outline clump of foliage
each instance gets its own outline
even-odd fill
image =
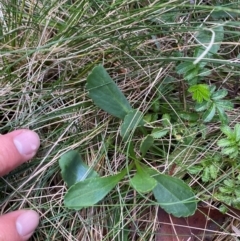
[[[128,177],[130,186],[143,195],[152,191],[157,202],[165,211],[178,217],[192,215],[196,209],[196,202],[192,190],[180,179],[160,173],[156,170],[147,166],[141,161],[151,147],[154,147],[154,140],[168,133],[162,130],[155,130],[150,132],[144,127],[147,123],[144,119],[143,114],[138,110],[132,108],[125,97],[102,66],[96,66],[88,77],[86,87],[89,92],[89,96],[91,97],[95,104],[110,114],[122,120],[120,128],[120,134],[124,142],[126,142],[126,152],[131,163],[126,163],[126,167],[117,174],[105,177],[101,177],[94,171],[86,167],[78,153],[71,151],[62,156],[59,162],[62,171],[62,175],[69,188],[65,196],[64,201],[66,207],[77,210],[94,205],[104,198],[124,177]],[[137,145],[131,140],[139,128],[143,138],[139,148],[141,154],[139,157],[135,151]],[[165,115],[164,122],[166,127],[168,120]],[[135,168],[134,174],[132,177],[129,172],[133,170]]]
[[[234,127],[234,129],[232,129],[228,126],[223,126],[221,129],[221,130],[226,136],[226,138],[221,139],[217,142],[218,146],[222,148],[222,154],[229,156],[229,158],[233,159],[237,159],[235,158],[239,157],[240,151],[240,124],[236,124]]]
[[[202,159],[199,163],[188,168],[189,173],[196,175],[196,174],[200,176],[203,183],[210,182],[216,180],[219,175],[222,172],[220,172],[223,165],[221,156],[217,154],[213,156],[208,156]]]
[[[219,186],[217,189],[217,190],[214,195],[214,198],[230,206],[232,206],[235,208],[240,209],[240,175],[238,174],[239,175],[234,175],[230,178],[225,179]]]

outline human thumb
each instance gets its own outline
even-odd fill
[[[29,210],[18,210],[20,211],[16,211],[0,216],[0,241],[25,241],[29,239],[38,225],[39,221],[39,216],[35,211]]]

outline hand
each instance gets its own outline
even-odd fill
[[[36,153],[40,145],[40,141],[38,136],[35,132],[28,130],[25,129],[21,130],[17,130],[5,135],[0,135],[0,177],[6,174],[21,164],[32,158]],[[0,241],[25,241],[30,238],[33,233],[39,222],[39,215],[35,211],[29,210],[19,210],[0,216]]]

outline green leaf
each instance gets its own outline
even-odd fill
[[[152,169],[146,169],[149,173],[157,182],[157,184],[153,191],[154,196],[158,202],[158,203],[166,212],[175,216],[176,217],[186,217],[192,215],[196,210],[197,206],[197,202],[194,196],[194,194],[190,187],[180,179],[159,173]]]
[[[140,150],[142,154],[142,157],[144,157],[151,146],[153,145],[154,141],[154,137],[151,135],[147,135],[142,141],[140,146]]]
[[[236,151],[229,155],[230,159],[236,159],[238,157],[239,151],[237,149]]]
[[[70,187],[76,183],[83,180],[87,178],[97,177],[98,175],[94,170],[89,167],[83,162],[81,157],[79,153],[74,150],[72,150],[68,152],[64,154],[63,154],[59,160],[59,165],[61,169],[61,172],[63,179],[66,183],[68,187]]]
[[[165,136],[165,135],[170,131],[165,129],[159,128],[154,128],[151,133],[151,136],[155,139],[159,139]]]
[[[230,140],[226,138],[222,139],[220,139],[217,143],[218,146],[221,147],[225,147],[232,146],[234,143]]]
[[[220,107],[216,106],[216,109],[219,115],[219,118],[222,124],[227,124],[229,121],[229,119],[224,110]]]
[[[203,167],[199,165],[195,165],[197,166],[192,166],[187,168],[188,172],[191,174],[195,175],[200,173],[203,169]]]
[[[232,110],[233,108],[233,103],[231,101],[227,100],[217,100],[213,102],[217,105],[215,106],[218,106],[220,108],[224,109],[225,110]]]
[[[235,184],[235,181],[231,179],[227,179],[222,182],[228,187],[233,188],[234,188]]]
[[[223,89],[219,90],[215,92],[211,95],[211,99],[215,100],[219,100],[227,96],[228,92],[226,89]]]
[[[87,81],[86,88],[89,92],[89,95],[96,105],[110,114],[123,120],[124,118],[132,109],[127,99],[126,98],[104,68],[104,67],[100,65],[95,67],[87,78]]]
[[[214,85],[210,85],[209,87],[211,95],[213,94],[216,89],[216,86]]]
[[[234,128],[235,139],[237,143],[238,142],[240,141],[240,124],[236,124]],[[239,144],[240,146],[240,143]]]
[[[164,127],[168,127],[171,126],[171,116],[168,114],[163,114],[162,118],[162,122]]]
[[[82,208],[91,206],[97,203],[105,197],[117,184],[125,175],[126,174],[125,170],[120,173],[112,176],[93,178],[83,180],[70,187],[64,198],[64,205],[70,209],[81,210]]]
[[[123,139],[125,142],[128,138],[131,132],[135,130],[137,127],[145,125],[144,124],[143,115],[140,111],[136,110],[132,110],[132,111],[128,113],[125,117],[123,122],[121,126],[120,133],[120,134],[123,138]]]
[[[238,150],[236,146],[231,146],[233,147],[227,147],[222,150],[222,153],[226,155],[228,155],[238,152]]]
[[[201,112],[209,108],[210,102],[206,101],[201,102],[203,103],[196,103],[195,108],[195,109],[197,112]]]
[[[205,114],[204,112],[202,119],[203,117],[203,122],[207,122],[211,121],[214,116],[216,112],[216,107],[214,103],[212,103],[208,110],[206,110]]]
[[[137,158],[134,148],[134,145],[132,141],[131,141],[128,146],[128,150],[127,148],[128,152],[127,155],[134,160],[138,159]]]
[[[209,169],[211,178],[214,180],[217,179],[219,168],[218,167],[214,165],[210,165]]]
[[[234,138],[235,134],[234,136],[234,132],[229,126],[225,125],[226,126],[223,126],[220,128],[223,133],[230,138]]]
[[[198,65],[195,65],[195,68],[188,71],[184,74],[184,79],[188,81],[192,86],[195,82],[196,85],[197,80],[196,82],[196,77],[197,77],[199,73],[199,69]]]
[[[195,122],[199,119],[199,115],[196,113],[181,112],[180,111],[179,116],[183,119],[191,122]]]
[[[203,182],[208,182],[210,179],[210,172],[209,167],[205,167],[203,170],[202,177],[203,178],[201,178]]]
[[[153,190],[156,185],[157,185],[157,181],[153,178],[138,164],[137,165],[137,172],[134,176],[134,177],[130,179],[130,183],[136,191],[140,192],[141,193],[147,193]]]
[[[176,71],[179,75],[184,74],[185,74],[189,71],[193,69],[196,69],[196,65],[192,65],[194,64],[191,62],[184,62],[180,63],[180,64],[176,66]]]
[[[211,54],[216,54],[220,48],[220,45],[223,40],[224,36],[224,30],[223,25],[219,25],[216,27],[211,29],[215,32],[215,37],[214,42],[205,58],[209,58],[213,55]],[[210,31],[204,30],[200,30],[202,31],[199,31],[196,37],[197,41],[197,42],[202,46],[198,48],[196,54],[195,52],[195,57],[199,57],[205,50],[206,48],[209,44],[211,42],[212,34]]]
[[[198,102],[198,103],[202,103],[203,101],[204,100],[209,101],[210,99],[210,91],[208,85],[204,84],[197,84],[199,85],[194,85],[189,88],[188,90],[191,94],[192,92],[192,98]]]
[[[211,70],[206,68],[201,68],[203,69],[200,69],[198,76],[205,77],[210,75],[212,71]]]

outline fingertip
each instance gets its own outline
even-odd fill
[[[40,141],[39,137],[37,133],[30,130],[23,130],[20,134],[16,135],[13,139],[13,142],[20,155],[24,156],[25,157],[32,158],[36,153],[40,145]]]
[[[17,218],[16,223],[16,229],[19,235],[25,239],[27,239],[31,236],[38,225],[39,223],[39,217],[38,213],[32,210],[27,210],[29,211],[25,211]]]
[[[32,235],[39,223],[39,216],[35,211],[31,210],[18,210],[20,211],[16,211],[0,216],[0,241],[27,241]]]
[[[9,172],[24,162],[27,161],[33,157],[36,153],[40,145],[40,140],[38,134],[33,131],[26,129],[20,129],[22,130],[17,130],[4,135],[0,135],[0,176],[7,174]]]

